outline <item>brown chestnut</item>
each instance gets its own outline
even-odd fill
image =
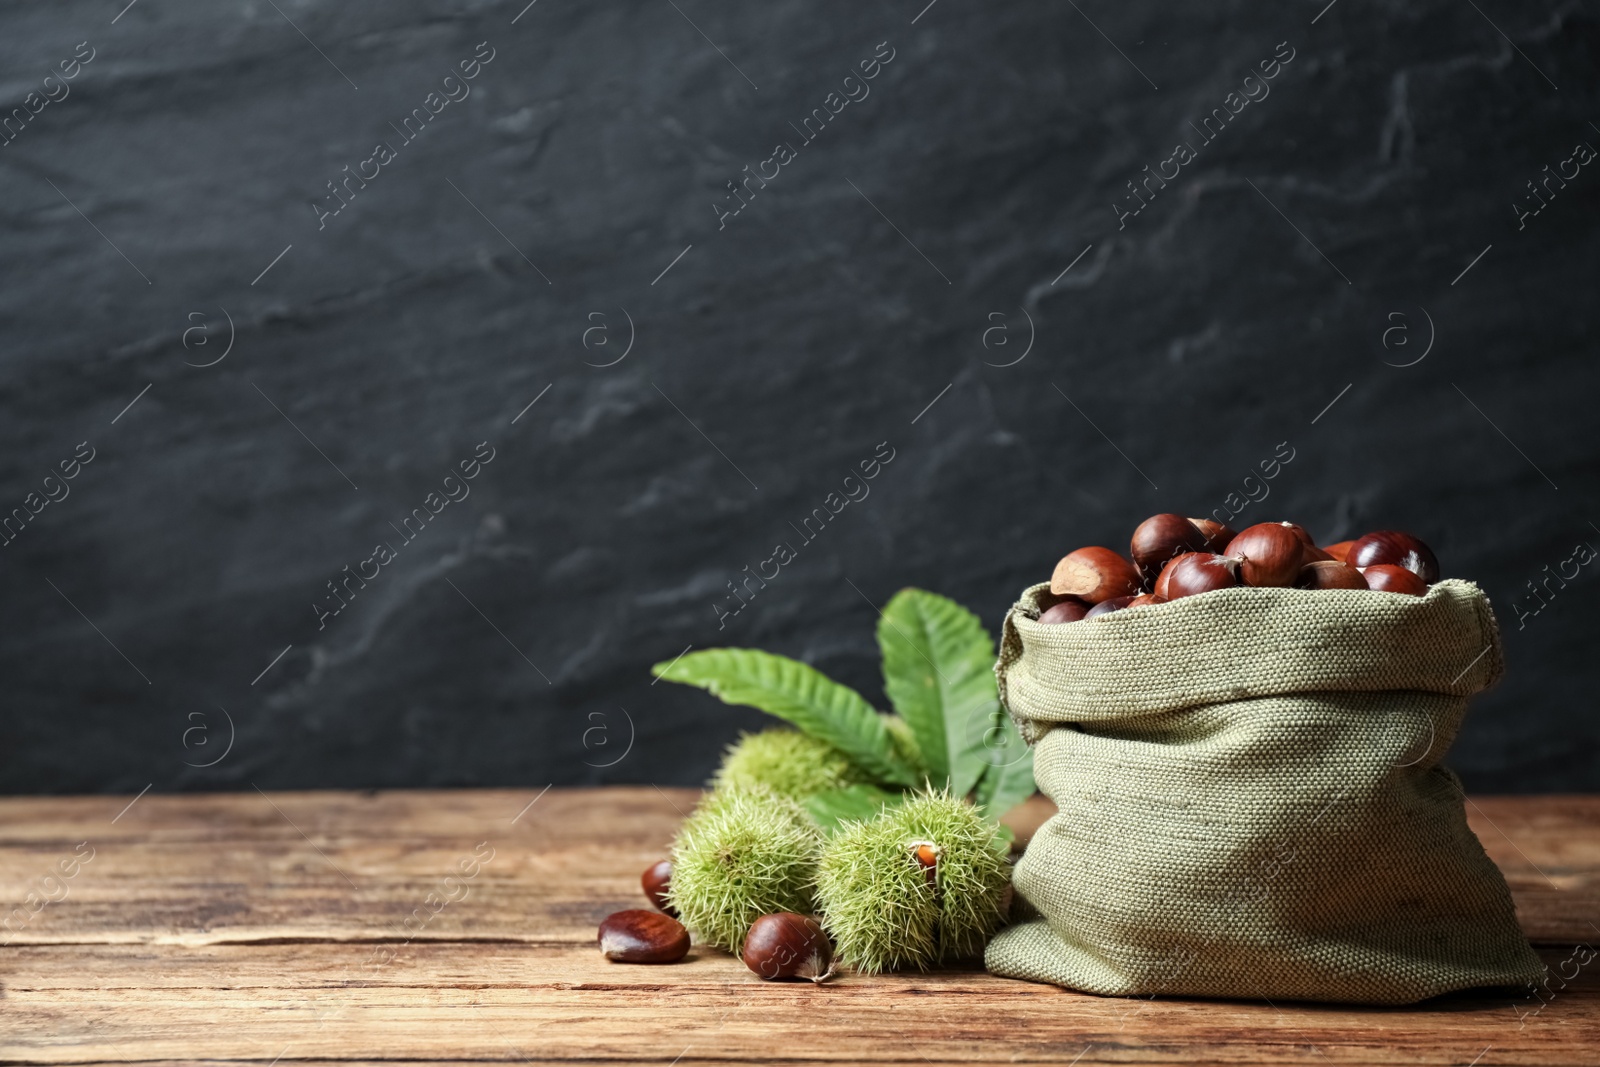
[[[1412,571],[1402,566],[1391,564],[1377,564],[1362,569],[1361,573],[1368,587],[1375,590],[1419,596],[1427,595],[1427,583]]]
[[[1368,589],[1368,584],[1360,572],[1344,563],[1336,560],[1310,562],[1304,564],[1295,582],[1295,587],[1303,589]]]
[[[931,887],[937,887],[938,869],[939,858],[942,852],[941,847],[935,842],[923,840],[911,843],[910,848],[912,859],[923,870],[927,884]]]
[[[1132,599],[1126,607],[1131,608],[1153,605],[1167,602],[1164,597],[1151,593],[1145,593],[1137,596]]]
[[[821,925],[815,918],[790,912],[780,912],[761,916],[750,927],[740,954],[747,967],[763,979],[804,978],[819,983],[834,975],[832,945]]]
[[[1190,522],[1194,524],[1206,540],[1206,550],[1216,554],[1222,554],[1228,544],[1238,534],[1225,524],[1207,519],[1190,518]]]
[[[1238,585],[1236,561],[1214,553],[1186,553],[1169,562],[1163,569],[1155,584],[1155,595],[1169,601],[1188,596]]]
[[[1089,610],[1089,606],[1083,602],[1074,598],[1065,598],[1041,612],[1038,621],[1042,623],[1051,624],[1071,622],[1081,620]]]
[[[1302,543],[1302,564],[1306,563],[1323,561],[1333,559],[1325,550],[1318,546],[1305,528],[1297,524],[1285,521],[1278,524],[1291,531]]]
[[[1300,540],[1303,545],[1309,545],[1315,548],[1315,542],[1306,529],[1298,524],[1286,521],[1281,521],[1275,524],[1283,527],[1292,533]]]
[[[1091,604],[1096,604],[1113,597],[1136,594],[1140,589],[1140,577],[1131,563],[1110,549],[1096,546],[1077,549],[1061,559],[1056,566],[1051,579],[1050,589],[1052,593],[1076,596]]]
[[[1191,520],[1175,513],[1165,513],[1152,516],[1141,523],[1134,531],[1130,544],[1130,554],[1141,574],[1152,580],[1168,560],[1184,552],[1206,550],[1207,542],[1205,536]]]
[[[1436,557],[1430,548],[1417,538],[1399,531],[1384,530],[1368,533],[1351,544],[1346,559],[1350,565],[1362,570],[1377,565],[1398,565],[1412,572],[1429,584],[1440,580],[1440,568]]]
[[[683,959],[690,947],[690,937],[685,927],[675,919],[659,912],[635,909],[613,913],[600,924],[598,938],[600,950],[608,960],[630,963],[671,963]]]
[[[1085,619],[1094,618],[1129,607],[1137,597],[1130,595],[1111,598],[1100,602],[1088,610],[1084,617]]]
[[[1348,562],[1347,557],[1349,548],[1353,545],[1355,541],[1345,540],[1326,546],[1323,550],[1331,559],[1342,562]]]
[[[1065,600],[1070,600],[1076,598],[1067,597],[1053,593],[1047,588],[1036,594],[1036,605],[1041,612]]]
[[[1256,587],[1283,587],[1291,585],[1299,573],[1304,549],[1303,541],[1284,523],[1260,523],[1247,528],[1231,541],[1225,554],[1238,562],[1240,578],[1244,584]]]
[[[657,909],[674,918],[678,917],[678,912],[669,902],[667,897],[672,871],[671,860],[661,860],[646,870],[641,877],[641,885],[646,895]]]

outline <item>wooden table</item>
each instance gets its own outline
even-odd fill
[[[1107,999],[960,970],[846,979],[824,986],[759,982],[729,955],[697,948],[678,966],[611,965],[595,951],[595,924],[612,910],[641,906],[637,874],[660,855],[695,792],[648,787],[595,790],[240,794],[192,796],[0,799],[0,899],[40,905],[12,912],[0,961],[0,1062],[27,1063],[252,1061],[263,1065],[390,1060],[698,1063],[941,1063],[954,1060],[1075,1063],[1600,1064],[1600,962],[1583,968],[1545,1001],[1504,994],[1464,993],[1403,1010],[1217,1001]],[[1600,944],[1600,797],[1477,798],[1468,807],[1474,828],[1511,883],[1524,927],[1553,968],[1572,958],[1574,943]],[[1025,829],[1043,818],[1038,804],[1012,816]]]

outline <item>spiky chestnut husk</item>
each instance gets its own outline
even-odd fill
[[[710,795],[680,828],[672,850],[673,873],[667,896],[682,921],[702,942],[738,953],[751,924],[763,914],[788,911],[805,914],[813,910],[813,883],[822,841],[820,831],[797,802],[766,785],[718,790]]]
[[[920,794],[866,822],[849,824],[825,844],[818,870],[817,897],[840,956],[861,973],[927,968],[935,963],[977,955],[1005,917],[1005,892],[1010,882],[1010,868],[995,842],[995,829],[972,805],[943,791]],[[924,857],[931,851],[936,854],[931,878]]]
[[[825,742],[794,730],[775,728],[744,736],[729,748],[713,780],[713,787],[719,789],[764,785],[783,795],[800,800],[819,792],[838,789],[866,779],[845,754]]]

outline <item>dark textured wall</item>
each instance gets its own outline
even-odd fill
[[[1448,573],[1482,583],[1503,617],[1510,676],[1476,704],[1452,758],[1474,790],[1538,791],[1600,788],[1594,691],[1595,566],[1575,562],[1579,543],[1600,544],[1592,420],[1599,171],[1575,145],[1600,145],[1596,18],[1575,4],[1023,4],[622,2],[113,2],[10,5],[0,18],[4,108],[20,108],[0,149],[4,286],[0,290],[0,505],[41,508],[1,549],[0,789],[20,791],[700,781],[726,741],[761,717],[651,679],[646,667],[691,645],[756,644],[804,658],[878,698],[873,605],[914,583],[969,603],[993,629],[1016,593],[1080,543],[1119,544],[1153,510],[1206,514],[1256,494],[1235,524],[1289,516],[1331,542],[1376,527],[1410,528],[1433,543]],[[875,452],[893,458],[812,542],[793,528]],[[737,616],[726,585],[783,540],[798,554]],[[379,572],[338,615],[326,584],[350,566]],[[1126,184],[1149,168],[1179,172],[1141,208]],[[407,542],[401,519],[463,492]],[[1246,481],[1262,460],[1293,450],[1271,482]],[[1212,140],[1197,129],[1214,108],[1239,109]],[[408,142],[401,120],[431,103],[440,110]],[[469,482],[444,479],[476,453],[493,458]],[[745,204],[726,183],[773,170]],[[339,200],[327,185],[355,170],[371,178]],[[1566,566],[1541,603],[1528,589]],[[445,78],[479,55],[471,81]]]

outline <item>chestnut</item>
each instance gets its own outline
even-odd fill
[[[641,885],[647,897],[656,908],[667,915],[677,918],[679,913],[668,901],[667,897],[672,871],[671,861],[664,859],[651,866],[641,875]]]
[[[1256,587],[1285,587],[1291,585],[1300,572],[1305,543],[1284,523],[1260,523],[1247,528],[1231,541],[1226,551],[1227,556],[1237,561],[1240,578],[1244,584]]]
[[[1035,595],[1037,606],[1041,612],[1065,600],[1076,599],[1053,593],[1046,589]]]
[[[1186,551],[1202,551],[1207,549],[1207,538],[1191,520],[1173,513],[1163,513],[1146,518],[1134,531],[1130,544],[1130,555],[1142,575],[1152,580],[1168,560]]]
[[[1086,619],[1093,618],[1123,609],[1131,605],[1138,597],[1130,595],[1115,597],[1100,602],[1088,610],[1084,617]]]
[[[1402,566],[1391,564],[1377,564],[1362,569],[1361,573],[1369,588],[1394,593],[1422,596],[1427,593],[1427,583],[1414,572]]]
[[[1069,597],[1060,600],[1053,605],[1045,609],[1040,615],[1038,621],[1042,623],[1053,624],[1071,622],[1081,620],[1089,610],[1089,606],[1082,601]]]
[[[790,912],[780,912],[761,916],[752,924],[745,938],[741,956],[747,967],[763,979],[804,978],[819,983],[833,976],[833,949],[827,934],[815,918]]]
[[[690,947],[690,937],[685,927],[674,918],[659,912],[635,909],[613,913],[600,924],[598,938],[600,950],[608,960],[631,963],[671,963],[683,959]]]
[[[1323,561],[1333,559],[1325,550],[1319,547],[1306,529],[1298,524],[1285,521],[1278,524],[1289,530],[1299,539],[1302,545],[1302,564],[1306,563]]]
[[[1077,549],[1061,559],[1053,572],[1050,587],[1051,593],[1073,595],[1093,605],[1114,597],[1138,593],[1140,586],[1140,576],[1131,563],[1107,547],[1092,546]]]
[[[1152,593],[1145,593],[1132,598],[1127,607],[1132,608],[1146,606],[1155,604],[1166,603],[1166,598]]]
[[[1295,588],[1308,589],[1365,589],[1370,588],[1360,571],[1337,560],[1307,562],[1303,565],[1295,583]]]
[[[1221,555],[1229,544],[1237,534],[1226,524],[1206,519],[1190,518],[1190,522],[1194,524],[1206,540],[1206,550]]]
[[[1187,553],[1170,561],[1163,569],[1155,584],[1155,595],[1169,601],[1192,595],[1239,585],[1237,575],[1238,565],[1235,560],[1213,553]]]
[[[1281,521],[1274,524],[1282,527],[1292,533],[1300,540],[1303,545],[1308,545],[1316,548],[1315,542],[1306,529],[1298,524],[1286,521]]]
[[[1440,579],[1440,568],[1436,557],[1430,548],[1417,538],[1399,531],[1383,530],[1369,533],[1351,543],[1345,561],[1361,570],[1376,565],[1398,565],[1412,572],[1428,585]]]
[[[1348,562],[1347,557],[1349,548],[1353,545],[1355,541],[1345,540],[1326,546],[1323,550],[1331,559],[1342,562]]]

